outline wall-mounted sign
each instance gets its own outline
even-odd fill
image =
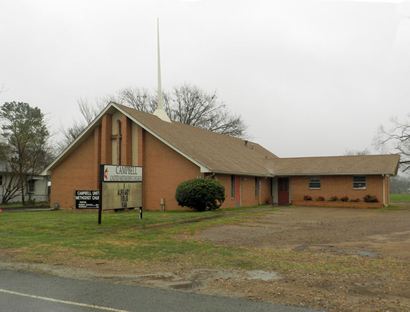
[[[100,206],[100,191],[98,190],[76,190],[75,195],[75,202],[76,208],[99,208]]]
[[[142,182],[142,167],[132,166],[110,165],[103,165],[102,170],[102,182]]]

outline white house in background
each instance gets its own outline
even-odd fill
[[[25,197],[26,201],[30,200],[34,200],[37,202],[41,202],[48,201],[48,176],[40,175],[35,175],[27,177],[25,188]],[[6,162],[0,162],[0,205],[2,201],[7,188],[10,181],[11,176],[10,171],[8,167]],[[21,202],[21,194],[20,190],[18,190],[15,197],[8,202]]]

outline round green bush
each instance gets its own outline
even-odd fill
[[[223,185],[219,181],[211,179],[194,179],[182,182],[177,188],[175,197],[179,205],[188,207],[198,211],[202,211],[213,210],[217,209],[221,206],[225,199],[225,190]]]

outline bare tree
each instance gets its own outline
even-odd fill
[[[410,191],[410,177],[407,175],[403,175],[405,176],[396,176],[391,178],[391,192],[397,194],[409,193]]]
[[[233,115],[222,102],[218,100],[216,93],[208,93],[194,86],[186,85],[182,85],[182,86],[174,88],[173,92],[168,98],[167,102],[170,112],[170,118],[175,121],[206,129],[218,133],[234,136],[243,136],[245,131],[245,126],[240,116]]]
[[[102,110],[105,106],[110,100],[109,98],[103,98],[95,100],[94,104],[90,103],[87,99],[80,98],[76,101],[81,115],[81,120],[74,120],[71,126],[63,129],[61,131],[63,138],[57,143],[58,147],[58,150],[62,151],[65,148],[78,137],[81,133],[94,119]]]
[[[10,149],[5,140],[0,140],[0,171],[7,172],[7,178],[4,178],[3,181],[1,197],[2,199],[1,203],[4,204],[8,203],[13,198],[17,197],[19,188],[20,188],[20,184],[17,174],[13,173],[7,161],[10,159]]]
[[[218,133],[240,137],[245,134],[246,127],[241,117],[230,112],[224,103],[219,100],[215,92],[211,93],[206,92],[195,86],[185,85],[174,88],[171,93],[164,93],[164,100],[165,108],[171,120],[177,122],[183,123],[202,128]],[[78,99],[78,104],[82,118],[82,121],[75,121],[72,126],[63,131],[63,140],[60,144],[60,148],[64,148],[76,138],[82,131],[99,113],[107,104],[111,101],[134,108],[141,111],[151,113],[157,108],[157,97],[146,89],[132,88],[127,88],[120,91],[115,95],[96,100],[94,104],[90,104],[86,99]]]
[[[345,155],[349,156],[360,155],[369,155],[372,153],[366,148],[362,150],[346,150]]]
[[[407,171],[410,167],[410,114],[408,114],[406,119],[402,120],[395,118],[391,119],[391,127],[388,129],[386,129],[382,126],[379,127],[378,134],[375,140],[375,145],[380,149],[386,149],[391,150],[400,154],[401,155],[401,159],[400,163],[402,167],[403,171]]]

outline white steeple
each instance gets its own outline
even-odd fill
[[[171,121],[166,112],[164,108],[164,104],[162,91],[161,78],[161,74],[160,53],[160,47],[159,26],[159,18],[157,18],[157,71],[158,69],[157,76],[158,80],[157,91],[157,103],[158,105],[156,109],[153,114],[161,119],[161,120],[169,122]]]

